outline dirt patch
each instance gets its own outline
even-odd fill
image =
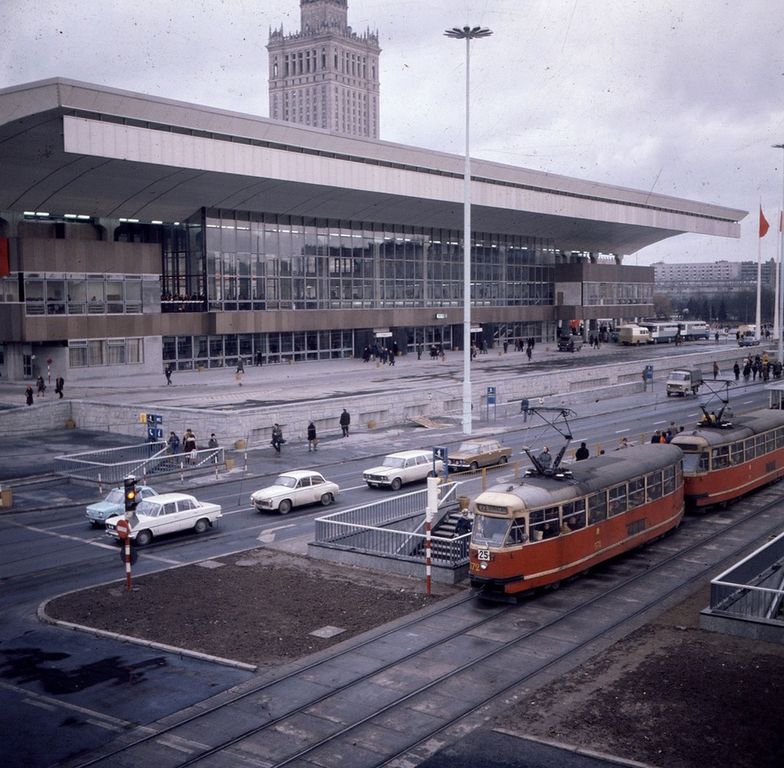
[[[784,761],[784,647],[700,630],[698,626],[699,610],[708,603],[707,590],[703,590],[565,676],[523,698],[494,723],[494,727],[590,749],[666,768],[780,768]]]
[[[51,601],[46,613],[53,618],[258,665],[295,659],[325,648],[424,607],[458,590],[444,585],[433,585],[433,595],[424,594],[424,580],[406,579],[263,549],[208,561],[209,566],[190,565],[136,578],[131,592],[126,591],[124,582],[76,592]],[[327,626],[345,630],[331,637],[316,637],[309,633]]]
[[[703,631],[698,626],[699,610],[709,603],[707,588],[554,682],[526,694],[485,725],[575,745],[666,768],[779,768],[784,762],[784,647]],[[408,579],[263,549],[208,561],[220,567],[187,566],[134,579],[134,591],[126,594],[123,582],[83,591],[52,600],[47,611],[52,617],[262,666],[298,659],[417,610],[464,589],[434,584],[434,595],[426,596],[422,579]],[[346,631],[331,637],[316,637],[309,633],[324,627],[338,627]]]

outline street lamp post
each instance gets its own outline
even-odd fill
[[[470,171],[470,145],[469,141],[470,119],[469,97],[470,91],[470,40],[491,36],[492,32],[486,28],[465,26],[461,28],[454,28],[444,31],[445,35],[453,39],[464,39],[466,44],[465,124],[464,206],[464,242],[463,297],[464,308],[463,319],[463,344],[464,360],[463,383],[463,435],[471,435],[472,428],[471,359],[471,232]]]
[[[779,311],[784,305],[784,293],[781,292],[784,285],[784,182],[784,162],[782,165],[782,208],[779,215],[779,225],[780,229],[779,236],[779,240],[778,279],[779,277],[778,293],[780,298],[779,303]],[[779,362],[783,362],[784,352],[784,324],[780,315],[776,319],[779,331],[778,336],[777,359]],[[784,144],[775,144],[772,148],[784,150]]]

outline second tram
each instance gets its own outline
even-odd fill
[[[685,430],[673,438],[671,445],[676,445],[684,452],[683,465],[685,499],[691,505],[702,508],[730,501],[784,476],[784,411],[764,409],[745,415],[736,422],[724,421],[720,416],[713,421],[709,414],[704,423],[692,430]]]
[[[535,474],[514,485],[496,485],[475,498],[475,518],[469,554],[470,583],[484,598],[509,598],[532,589],[556,583],[671,531],[679,525],[684,511],[684,489],[681,463],[683,452],[673,444],[643,444],[570,464],[569,469]]]

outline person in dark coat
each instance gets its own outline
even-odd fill
[[[458,537],[471,532],[472,528],[472,523],[467,509],[463,509],[460,516],[457,521],[455,527],[455,536]]]
[[[317,431],[315,426],[312,420],[308,425],[307,429],[307,433],[308,447],[309,452],[317,450],[317,445],[318,441],[317,436]]]
[[[285,441],[283,437],[282,429],[279,424],[275,423],[272,429],[272,436],[271,443],[276,452],[279,453],[281,452],[281,446]]]
[[[60,400],[63,398],[64,390],[64,379],[62,376],[58,376],[56,379],[55,391],[59,396]]]
[[[575,460],[580,461],[589,458],[589,450],[585,442],[582,442],[580,446],[575,453]]]
[[[34,399],[34,394],[32,386],[28,385],[25,390],[26,405],[30,406],[33,405]]]
[[[40,397],[44,396],[46,388],[46,385],[42,376],[38,376],[37,381],[37,395]]]
[[[171,385],[172,366],[171,365],[167,365],[164,372],[165,374],[167,385]]]
[[[339,422],[342,430],[342,437],[349,437],[349,430],[351,419],[349,412],[344,408],[341,414]]]

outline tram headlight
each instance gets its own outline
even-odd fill
[[[482,561],[481,563],[480,561],[480,569],[482,570],[486,570],[488,566],[488,564],[486,561]]]

